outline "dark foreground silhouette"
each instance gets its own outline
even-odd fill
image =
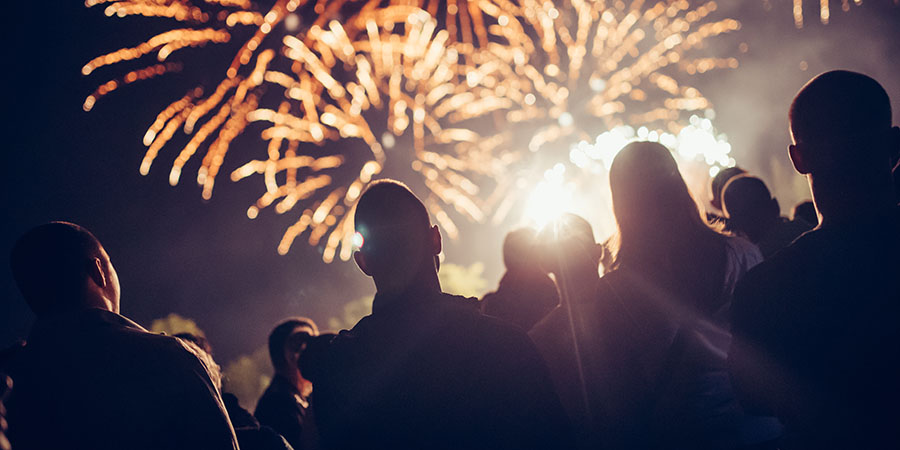
[[[24,348],[12,361],[8,371],[15,382],[8,404],[9,437],[14,450],[45,449],[237,449],[236,439],[216,386],[194,349],[175,338],[151,333],[119,314],[119,289],[118,278],[107,253],[90,232],[74,224],[54,222],[31,230],[17,241],[11,260],[16,282],[37,318]]]
[[[527,336],[517,327],[480,314],[476,300],[441,293],[437,275],[437,256],[442,249],[438,228],[432,227],[424,206],[404,185],[389,181],[373,184],[360,198],[355,215],[356,229],[363,235],[365,244],[355,256],[360,268],[373,278],[377,289],[372,314],[335,338],[313,342],[301,357],[301,371],[314,383],[313,402],[323,441],[330,448],[534,449],[572,447],[569,425],[542,360]]]
[[[274,429],[288,440],[295,450],[313,450],[319,448],[319,438],[310,406],[312,383],[304,377],[298,367],[299,358],[311,338],[319,334],[317,326],[310,318],[291,318],[281,322],[270,332],[268,345],[270,357],[275,373],[270,383],[259,400],[254,414],[261,423]]]
[[[559,304],[559,298],[555,284],[542,269],[538,263],[538,243],[535,229],[523,228],[508,233],[503,244],[503,259],[507,270],[500,282],[497,290],[485,295],[482,300],[482,311],[487,315],[500,318],[518,326],[525,331],[529,330]]]
[[[790,117],[794,143],[789,150],[794,167],[808,179],[822,223],[779,254],[750,272],[736,292],[734,319],[737,340],[731,354],[733,374],[747,407],[778,415],[787,427],[785,448],[821,449],[874,448],[900,448],[900,351],[900,218],[891,178],[891,167],[900,146],[900,130],[891,126],[890,102],[884,90],[871,77],[839,70],[816,77],[801,90],[791,106]]]
[[[75,224],[57,222],[39,226],[18,239],[10,264],[21,294],[38,317],[26,343],[0,352],[0,420],[0,444],[7,434],[14,449],[237,449],[306,449],[757,449],[900,449],[900,211],[895,186],[900,149],[900,129],[892,126],[889,97],[874,79],[840,70],[821,75],[803,87],[790,108],[791,162],[809,181],[818,226],[793,241],[796,230],[786,230],[777,203],[761,180],[739,169],[725,170],[712,182],[713,206],[728,215],[725,224],[708,225],[688,190],[670,151],[656,142],[633,142],[615,156],[609,175],[617,233],[599,245],[587,220],[569,213],[541,231],[512,232],[504,255],[508,271],[496,293],[484,299],[486,316],[477,300],[443,293],[437,275],[442,238],[419,199],[403,184],[388,180],[372,183],[355,206],[355,228],[365,239],[354,260],[377,288],[372,314],[338,335],[320,334],[312,320],[285,319],[270,333],[269,348],[275,373],[253,416],[222,390],[222,379],[209,347],[196,337],[175,338],[151,333],[119,314],[120,288],[110,257],[92,234]]]

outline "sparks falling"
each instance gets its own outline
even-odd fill
[[[350,258],[353,247],[353,207],[366,186],[382,172],[390,150],[402,136],[410,136],[411,145],[392,151],[390,158],[409,158],[409,167],[420,176],[428,190],[423,200],[451,238],[459,232],[453,216],[480,222],[490,217],[500,221],[519,196],[514,195],[522,167],[536,155],[560,149],[566,155],[573,144],[628,124],[676,134],[687,125],[685,115],[711,108],[698,89],[678,82],[680,77],[738,65],[734,58],[692,57],[692,51],[703,47],[706,39],[738,29],[741,24],[731,19],[710,20],[717,8],[715,2],[661,1],[654,4],[577,0],[554,2],[490,0],[481,2],[421,1],[278,0],[267,10],[243,0],[108,1],[88,0],[86,6],[104,5],[106,16],[140,16],[167,19],[177,27],[87,61],[81,73],[95,77],[122,67],[140,66],[102,83],[84,102],[85,111],[121,86],[180,70],[192,63],[182,49],[216,45],[240,46],[216,86],[198,86],[163,108],[145,133],[143,142],[147,149],[139,171],[146,175],[165,148],[177,149],[169,174],[170,184],[178,184],[188,161],[203,155],[195,177],[205,199],[211,198],[217,178],[234,139],[251,128],[260,131],[266,150],[231,172],[233,182],[258,176],[266,190],[246,212],[251,220],[269,207],[279,214],[301,210],[298,220],[286,230],[277,251],[285,254],[297,238],[306,234],[308,243],[321,248],[325,262]],[[334,142],[361,142],[366,154],[347,154]]]

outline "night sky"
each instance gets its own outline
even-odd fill
[[[278,215],[265,210],[252,222],[244,213],[263,190],[259,177],[232,183],[226,177],[231,170],[264,151],[264,142],[249,132],[234,142],[211,201],[203,201],[193,178],[197,165],[188,165],[185,178],[176,188],[168,185],[168,169],[177,147],[166,147],[146,178],[137,172],[145,149],[140,139],[158,112],[200,81],[217,82],[230,60],[231,44],[183,51],[196,59],[182,74],[169,75],[121,89],[101,100],[90,114],[82,111],[82,103],[103,77],[83,77],[79,69],[94,56],[136,43],[167,26],[160,20],[141,18],[106,18],[101,7],[86,9],[80,1],[52,2],[21,2],[9,7],[3,53],[5,72],[10,75],[4,102],[5,133],[9,138],[3,148],[6,216],[0,246],[0,253],[7,256],[16,238],[30,227],[51,220],[75,221],[93,231],[110,253],[122,281],[122,313],[144,325],[173,312],[196,320],[215,346],[218,358],[224,361],[262,346],[272,324],[289,315],[308,315],[321,324],[340,313],[345,303],[375,292],[371,282],[351,263],[322,264],[318,251],[299,239],[287,256],[279,256],[275,250],[285,228],[297,219],[299,211]],[[761,0],[723,1],[719,7],[744,24],[742,29],[709,45],[711,53],[747,42],[748,52],[731,54],[740,60],[739,69],[713,71],[690,80],[715,104],[717,128],[729,136],[738,164],[761,176],[770,185],[785,211],[808,196],[804,179],[792,173],[787,156],[786,110],[794,93],[812,76],[828,69],[845,68],[864,72],[880,80],[892,97],[896,119],[900,106],[900,8],[890,0],[869,0],[847,12],[840,11],[840,1],[832,1],[831,24],[818,23],[816,1],[806,1],[806,27],[795,30],[788,0],[771,0],[773,11],[765,11]],[[479,261],[486,263],[485,277],[493,287],[501,275],[500,242],[509,225],[461,225],[461,241],[445,243],[446,261],[466,265]],[[32,318],[5,265],[1,272],[5,295],[0,308],[0,346],[26,335]]]

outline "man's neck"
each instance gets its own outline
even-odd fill
[[[857,180],[853,183],[833,183],[809,176],[809,182],[820,221],[819,228],[828,228],[869,221],[883,217],[895,209],[897,202],[893,191],[892,180],[887,176],[878,176]]]
[[[402,303],[407,299],[422,299],[436,296],[442,293],[440,284],[435,273],[434,280],[425,279],[421,279],[416,282],[408,285],[405,289],[390,291],[379,289],[376,295],[375,304],[373,304],[373,313],[377,308],[378,310],[391,309],[395,304]]]

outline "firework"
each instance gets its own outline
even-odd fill
[[[451,238],[459,231],[450,214],[481,222],[491,215],[500,222],[519,197],[510,194],[523,184],[522,171],[535,156],[560,151],[626,124],[645,124],[657,133],[678,134],[686,124],[681,116],[711,107],[697,89],[678,83],[677,76],[737,65],[737,60],[690,57],[691,51],[702,47],[706,38],[738,29],[739,23],[731,19],[707,20],[717,10],[714,1],[693,8],[688,1],[664,1],[653,4],[574,0],[557,4],[532,0],[468,2],[333,1],[279,0],[266,10],[256,10],[251,2],[232,0],[198,2],[116,1],[88,0],[87,6],[104,4],[106,15],[173,18],[179,27],[90,60],[81,71],[88,76],[109,65],[150,63],[103,84],[85,100],[85,110],[121,85],[179,70],[191,61],[177,59],[184,48],[229,43],[240,46],[218,85],[209,89],[199,86],[162,109],[145,134],[146,152],[139,171],[146,175],[164,147],[175,145],[180,132],[187,140],[175,157],[169,176],[170,184],[178,184],[186,164],[197,154],[203,154],[196,180],[208,200],[232,141],[252,126],[259,127],[267,150],[231,172],[233,182],[260,175],[266,190],[246,212],[251,219],[270,206],[279,214],[301,209],[300,217],[286,232],[277,250],[285,254],[297,237],[307,232],[309,244],[321,246],[324,260],[349,259],[353,246],[352,210],[360,193],[383,169],[396,137],[411,135],[410,149],[391,151],[391,159],[404,158],[428,188],[425,203]],[[367,154],[350,156],[329,142],[363,142]],[[251,36],[238,44],[235,36],[247,35]],[[300,17],[316,17],[306,24]]]
[[[803,0],[792,0],[792,12],[796,28],[802,28],[804,24],[804,17]],[[819,0],[818,5],[819,17],[822,24],[828,24],[831,16],[831,2],[828,0]],[[841,11],[846,12],[850,10],[851,3],[858,7],[863,3],[862,0],[840,0],[840,7]],[[771,0],[763,0],[764,9],[771,10]],[[900,5],[900,0],[891,0],[894,5]]]
[[[605,132],[630,125],[647,129],[647,136],[678,136],[688,124],[688,116],[704,115],[713,106],[695,87],[681,83],[678,79],[720,68],[735,68],[739,64],[735,58],[712,58],[702,51],[707,39],[740,29],[740,22],[726,18],[713,20],[718,6],[712,1],[693,5],[686,1],[657,2],[652,4],[577,0],[550,3],[525,0],[520,6],[503,9],[489,30],[495,42],[476,55],[480,64],[465,77],[474,99],[464,107],[447,110],[452,119],[464,123],[491,110],[497,125],[488,132],[466,144],[472,148],[467,151],[482,151],[513,164],[499,181],[496,198],[503,199],[493,210],[493,221],[499,224],[523,197],[509,194],[545,182],[539,175],[548,172],[540,166],[558,168],[560,163],[567,164],[570,151],[580,143],[591,142]],[[728,160],[697,155],[718,165]]]

